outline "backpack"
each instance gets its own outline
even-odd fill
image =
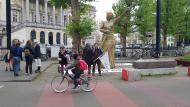
[[[79,68],[84,71],[84,70],[88,70],[88,65],[84,60],[80,60],[79,63]]]
[[[31,55],[30,54],[30,50],[29,49],[25,49],[24,52],[25,56]]]

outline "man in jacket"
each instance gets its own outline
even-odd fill
[[[98,66],[99,77],[100,75],[101,77],[101,60],[100,62],[99,58],[103,53],[103,52],[98,43],[95,43],[95,46],[93,50],[94,63],[93,64],[93,75],[95,75],[95,69],[96,63]]]
[[[18,41],[15,45],[11,47],[11,53],[13,56],[13,64],[14,68],[13,66],[14,72],[14,76],[19,76],[20,66],[20,62],[22,59],[22,48],[20,46],[20,42]]]

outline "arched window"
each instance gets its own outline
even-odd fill
[[[59,44],[60,44],[60,38],[61,40],[60,33],[57,33],[56,36],[56,43]]]
[[[45,44],[45,33],[46,32],[42,31],[40,33],[40,42],[41,44]]]
[[[31,39],[33,42],[36,38],[36,31],[34,30],[32,30],[30,35],[31,37]]]
[[[53,33],[51,32],[49,32],[48,36],[48,40],[50,45],[53,45]]]

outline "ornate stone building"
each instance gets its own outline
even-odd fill
[[[12,30],[12,39],[19,39],[21,42],[26,43],[26,41],[31,39],[32,40],[37,39],[40,43],[44,44],[55,45],[69,45],[68,37],[64,31],[64,26],[70,19],[71,14],[69,10],[64,10],[62,7],[58,8],[55,7],[50,4],[50,0],[11,0],[11,10]],[[0,47],[5,45],[2,45],[7,43],[4,42],[7,38],[3,36],[3,33],[1,34],[2,31],[5,30],[6,26],[6,0],[0,0]]]

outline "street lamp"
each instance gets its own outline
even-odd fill
[[[6,31],[7,37],[7,49],[11,49],[11,4],[10,0],[6,0],[6,29],[7,33]]]
[[[157,0],[157,11],[156,24],[156,53],[155,58],[159,58],[160,56],[160,28],[161,14],[161,0]]]

